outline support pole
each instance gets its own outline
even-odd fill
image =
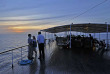
[[[81,33],[80,31],[80,35],[81,37]]]
[[[45,40],[46,38],[46,31],[45,33]]]
[[[71,23],[70,25],[70,49],[71,47]],[[72,22],[72,24],[73,24],[73,23]]]
[[[67,31],[67,35],[69,36],[69,31]]]
[[[87,33],[85,33],[86,38],[87,37]]]
[[[78,32],[76,32],[76,33],[78,37]]]
[[[46,31],[45,33],[45,46],[46,44]]]
[[[94,39],[95,37],[95,32],[94,34]]]
[[[100,32],[99,34],[99,42],[100,40]]]
[[[85,32],[85,36],[86,38],[86,34]]]
[[[48,43],[50,43],[50,37],[48,32]]]
[[[48,40],[50,37],[48,32],[48,34]]]
[[[107,26],[107,34],[106,37],[107,35],[106,39],[107,37],[106,41],[107,39],[106,47],[108,50],[108,25],[106,21],[105,23]]]
[[[22,46],[21,48],[21,61],[22,59]]]
[[[12,51],[12,70],[13,68],[13,49]]]
[[[53,39],[54,41],[54,36],[55,34],[53,32]]]

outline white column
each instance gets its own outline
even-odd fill
[[[94,39],[95,37],[95,32],[94,34]]]
[[[80,35],[81,37],[81,33],[80,31]]]
[[[54,39],[54,32],[53,34],[53,41]]]
[[[46,31],[45,33],[45,45],[46,43]]]
[[[46,38],[46,31],[45,33],[45,40]]]
[[[105,23],[107,26],[107,31],[106,29],[107,33],[106,37],[107,35],[106,39],[107,37],[106,41],[107,39],[106,47],[108,50],[108,26],[107,22]]]
[[[99,42],[100,40],[100,32],[99,34]]]
[[[71,47],[71,23],[70,25],[70,49]],[[72,24],[73,24],[73,23],[72,22]]]

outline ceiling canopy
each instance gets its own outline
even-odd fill
[[[85,23],[83,24],[71,24],[71,31],[81,32],[88,33],[99,33],[106,32],[107,30],[107,24],[103,24],[91,23]],[[46,29],[40,30],[42,31],[52,33],[56,33],[63,32],[70,31],[70,25],[65,25],[61,26],[58,26]],[[110,32],[110,25],[108,24],[108,32]]]

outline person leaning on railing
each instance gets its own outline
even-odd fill
[[[31,60],[33,59],[33,54],[32,43],[31,34],[28,34],[28,59]]]
[[[34,35],[32,41],[33,47],[32,45],[33,49],[33,50],[37,56],[37,51],[36,50],[37,44],[35,36]]]

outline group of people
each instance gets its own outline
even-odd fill
[[[81,50],[89,53],[90,52],[91,53],[95,51],[95,52],[98,51],[98,52],[101,51],[105,51],[106,47],[106,44],[104,39],[103,41],[101,40],[102,41],[95,39],[97,38],[93,38],[93,37],[90,33],[89,36],[80,35],[74,36],[76,35],[71,35],[71,47],[72,49],[76,48],[77,51],[81,51]],[[67,37],[56,37],[56,40],[57,44],[62,42],[66,44],[62,47],[65,48],[69,48],[70,44],[70,35],[67,35]]]
[[[34,59],[33,54],[34,51],[37,56],[36,46],[37,48],[37,44],[38,42],[39,52],[39,58],[37,59],[45,58],[44,48],[44,44],[45,40],[43,34],[42,36],[41,32],[38,32],[37,41],[34,35],[32,39],[31,37],[33,36],[30,34],[28,34],[28,59],[30,60]]]

